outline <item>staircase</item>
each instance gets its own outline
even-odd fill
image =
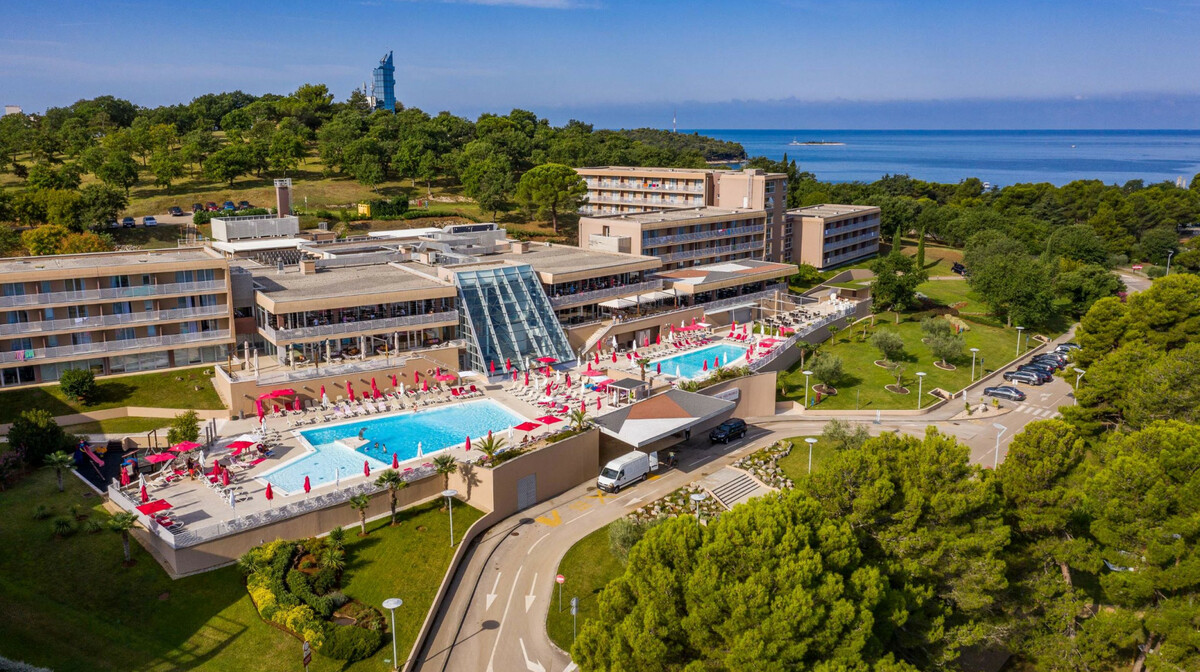
[[[585,357],[590,350],[594,347],[607,335],[614,323],[610,320],[605,324],[603,324],[589,337],[580,351],[580,356]]]
[[[759,495],[765,494],[771,491],[754,478],[740,470],[726,467],[703,479],[700,484],[726,509]]]

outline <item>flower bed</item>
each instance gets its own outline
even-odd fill
[[[778,465],[778,461],[790,454],[793,447],[792,442],[785,440],[781,440],[744,457],[733,463],[734,467],[745,470],[767,485],[779,489],[789,489],[795,486],[793,481],[787,477],[783,470]]]
[[[668,518],[694,514],[693,504],[690,498],[692,494],[705,493],[704,489],[696,485],[689,484],[639,508],[630,513],[629,517],[636,521],[648,521],[663,518]],[[710,495],[700,503],[700,509],[702,516],[706,519],[710,519],[722,513],[725,509]]]

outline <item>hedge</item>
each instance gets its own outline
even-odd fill
[[[319,650],[321,655],[334,659],[352,662],[364,659],[372,655],[382,644],[384,636],[381,632],[355,626],[336,626],[328,634]]]

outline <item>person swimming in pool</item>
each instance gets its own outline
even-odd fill
[[[374,448],[377,453],[380,449],[380,445],[379,442],[375,442],[374,444]]]

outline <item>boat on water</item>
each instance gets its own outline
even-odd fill
[[[794,139],[787,144],[790,146],[844,146],[845,142],[827,141],[807,141],[801,142]]]

